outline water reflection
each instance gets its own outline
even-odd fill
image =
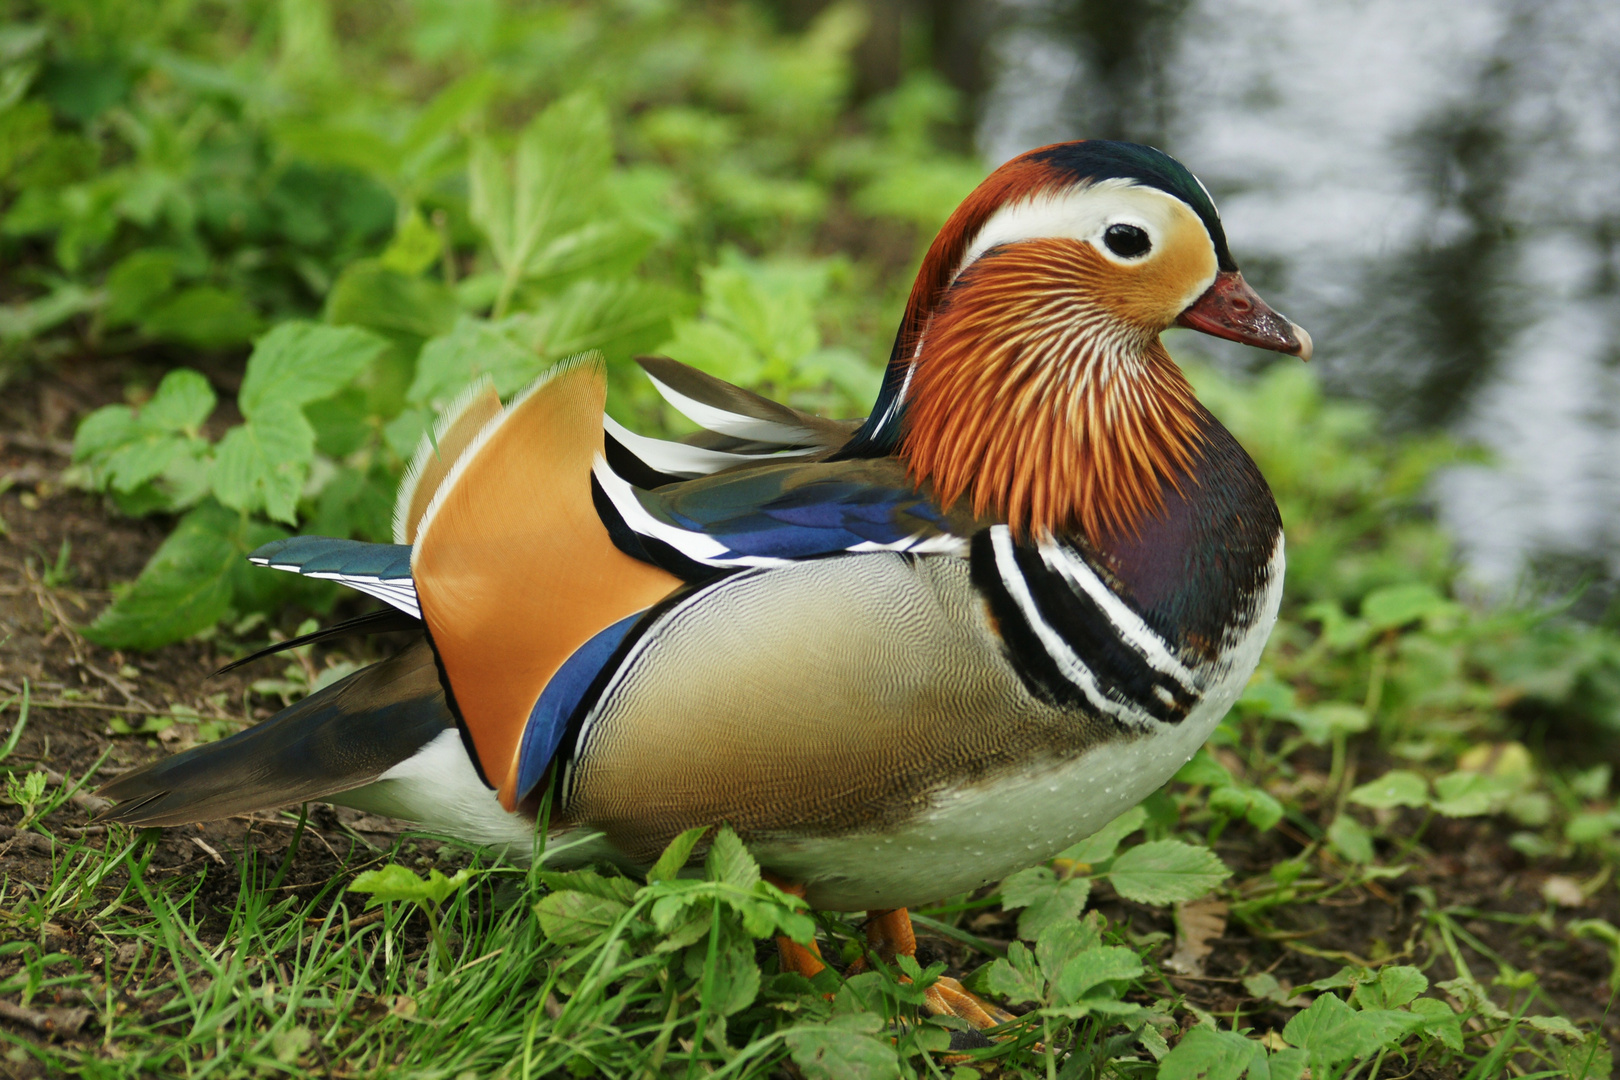
[[[1255,0],[1002,0],[1005,28],[991,45],[999,75],[986,100],[979,142],[997,162],[1030,145],[1088,134],[1156,143],[1192,164],[1215,194],[1247,276],[1317,335],[1322,371],[1336,390],[1373,399],[1397,426],[1448,424],[1496,451],[1496,466],[1459,468],[1445,476],[1436,495],[1479,584],[1496,592],[1511,588],[1529,564],[1620,577],[1620,5],[1610,0],[1298,0],[1285,4]],[[1255,362],[1231,351],[1227,363]]]

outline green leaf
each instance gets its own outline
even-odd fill
[[[403,272],[378,260],[357,260],[346,267],[328,294],[325,310],[326,320],[336,326],[362,327],[386,335],[410,353],[418,348],[422,341],[450,330],[458,314],[458,306],[453,293],[439,281]]]
[[[633,280],[607,282],[588,280],[576,283],[558,295],[540,300],[525,323],[525,337],[534,351],[549,360],[558,360],[591,350],[625,353],[651,348],[665,330],[678,301],[674,294],[665,288]]]
[[[672,840],[655,864],[647,873],[648,883],[675,880],[690,859],[693,850],[708,831],[707,826],[699,826],[685,831]]]
[[[1146,810],[1139,805],[1124,812],[1092,835],[1062,852],[1057,858],[1092,865],[1103,862],[1113,857],[1120,843],[1131,834],[1142,828],[1148,817]]]
[[[1361,617],[1375,630],[1393,629],[1431,616],[1450,612],[1456,605],[1442,597],[1431,585],[1412,583],[1388,586],[1369,593],[1362,601]]]
[[[418,208],[413,206],[396,228],[394,236],[378,260],[383,268],[409,276],[419,275],[439,258],[444,247],[441,234],[427,223]]]
[[[826,1026],[804,1027],[790,1030],[783,1036],[794,1061],[807,1080],[896,1080],[901,1074],[899,1057],[890,1040],[881,1036],[882,1019],[869,1013],[846,1013],[835,1016]]]
[[[1116,892],[1127,899],[1142,903],[1164,904],[1195,899],[1209,892],[1230,875],[1230,871],[1213,851],[1174,840],[1161,840],[1142,844],[1128,850],[1113,861],[1108,877]]]
[[[736,833],[723,825],[716,833],[706,858],[705,869],[709,880],[721,882],[744,889],[750,889],[760,881],[760,872],[756,862]]]
[[[1514,786],[1491,776],[1471,771],[1457,771],[1437,777],[1434,782],[1436,797],[1433,804],[1436,811],[1448,817],[1471,817],[1489,814],[1497,801],[1504,801],[1514,792]]]
[[[1019,918],[1018,935],[1027,940],[1036,939],[1047,927],[1072,921],[1077,918],[1090,894],[1091,881],[1084,877],[1062,879],[1048,866],[1037,866],[1019,872],[1003,882],[1001,893],[1002,907],[1007,910],[1024,909]]]
[[[1139,977],[1145,970],[1134,950],[1118,946],[1101,946],[1083,952],[1071,959],[1064,967],[1053,985],[1055,1003],[1061,1005],[1073,1004],[1081,1000],[1091,990],[1105,983],[1116,981],[1127,981]]]
[[[216,397],[207,379],[195,370],[178,368],[167,373],[153,396],[140,410],[139,418],[140,424],[167,431],[194,434],[213,412],[216,404]]]
[[[1348,794],[1349,801],[1375,809],[1385,809],[1403,806],[1417,807],[1428,805],[1428,785],[1421,776],[1407,770],[1393,770],[1374,780],[1356,787]]]
[[[1231,785],[1233,781],[1232,774],[1205,749],[1201,749],[1177,771],[1172,779],[1185,783],[1219,788]]]
[[[89,464],[93,485],[124,494],[130,493],[176,466],[180,459],[199,456],[207,447],[197,436],[197,430],[214,409],[216,398],[206,379],[196,371],[181,368],[167,373],[154,395],[138,413],[125,406],[108,406],[91,413],[81,424],[75,436],[74,459]]]
[[[418,358],[415,378],[407,394],[407,400],[415,404],[428,404],[440,409],[461,390],[481,376],[488,375],[502,398],[509,396],[533,381],[549,364],[537,350],[519,344],[512,335],[526,320],[516,319],[496,322],[462,316],[448,333],[429,340],[423,347]]]
[[[152,556],[133,585],[83,631],[89,639],[109,648],[151,649],[194,634],[217,623],[231,608],[230,570],[245,552],[234,540],[240,524],[239,516],[210,501],[189,512]]]
[[[1613,1070],[1613,1050],[1602,1033],[1592,1033],[1582,1044],[1570,1045],[1561,1043],[1554,1045],[1558,1060],[1569,1080],[1609,1080]]]
[[[1258,831],[1266,831],[1276,826],[1284,817],[1284,811],[1280,802],[1268,793],[1258,788],[1245,788],[1249,800],[1249,805],[1244,815],[1249,824]]]
[[[372,895],[367,908],[383,902],[402,901],[440,905],[471,879],[471,872],[466,869],[459,870],[453,877],[447,877],[437,869],[431,869],[426,880],[420,877],[408,868],[397,864],[390,864],[379,869],[360,873],[350,884],[347,891]]]
[[[1433,998],[1417,998],[1409,1003],[1410,1011],[1421,1018],[1419,1030],[1425,1035],[1437,1039],[1444,1045],[1453,1050],[1459,1051],[1463,1049],[1461,1019],[1447,1003]]]
[[[1076,956],[1100,945],[1103,920],[1101,915],[1095,912],[1085,918],[1052,924],[1041,931],[1035,946],[1035,953],[1040,969],[1049,981],[1055,980],[1068,962]]]
[[[595,95],[584,91],[555,102],[534,118],[519,138],[509,163],[487,139],[475,140],[469,162],[470,216],[484,233],[506,279],[503,297],[526,272],[546,238],[560,236],[601,206],[613,155],[607,110]]]
[[[1334,849],[1349,862],[1356,864],[1366,864],[1374,859],[1373,837],[1360,822],[1347,813],[1340,813],[1329,827],[1327,836]]]
[[[134,323],[166,293],[173,288],[181,257],[177,251],[147,248],[136,252],[124,258],[109,271],[106,282],[108,301],[103,315],[109,326],[121,326]]]
[[[1380,970],[1376,979],[1360,981],[1353,992],[1355,1000],[1362,1009],[1393,1009],[1407,1004],[1428,989],[1429,981],[1417,968],[1404,965],[1391,965]]]
[[[1365,709],[1359,706],[1337,702],[1323,702],[1304,709],[1291,712],[1288,718],[1298,727],[1309,742],[1317,746],[1325,746],[1338,734],[1352,734],[1368,731],[1369,719]]]
[[[146,309],[140,319],[142,330],[152,337],[183,342],[211,350],[247,342],[261,325],[257,313],[241,294],[210,285],[196,285],[182,290]]]
[[[1306,1051],[1314,1068],[1365,1057],[1377,1051],[1402,1032],[1418,1025],[1420,1021],[1413,1014],[1386,1010],[1355,1011],[1336,995],[1323,993],[1306,1009],[1292,1017],[1284,1029],[1283,1037],[1292,1045]]]
[[[619,920],[628,908],[624,903],[598,895],[576,891],[550,893],[536,904],[535,911],[542,931],[548,940],[560,946],[582,945],[594,940]]]
[[[987,993],[1011,1003],[1030,1001],[1041,1001],[1045,995],[1045,981],[1038,969],[1035,957],[1022,942],[1015,942],[1009,946],[1006,958],[993,961],[985,971],[982,980]]]
[[[1235,1032],[1196,1027],[1187,1032],[1181,1040],[1159,1064],[1158,1080],[1240,1080],[1256,1063],[1265,1061],[1265,1049],[1261,1044]]]
[[[361,329],[292,321],[281,324],[258,340],[250,357],[237,402],[244,416],[251,420],[271,409],[277,409],[277,419],[285,418],[285,406],[297,407],[332,395],[359,375],[386,345],[383,340]]]
[[[296,524],[296,505],[314,456],[315,440],[313,429],[296,404],[279,399],[257,405],[253,419],[229,431],[219,444],[210,478],[215,496],[225,505],[246,512],[262,511],[275,520]]]

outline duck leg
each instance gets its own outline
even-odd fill
[[[813,938],[808,945],[801,945],[784,936],[775,938],[779,953],[780,967],[783,972],[792,972],[811,979],[827,967],[819,951],[819,945]],[[806,890],[804,885],[789,882],[767,873],[765,879],[786,893],[803,899]]]
[[[957,979],[942,976],[925,991],[925,1003],[932,1014],[958,1017],[975,1028],[984,1029],[1015,1020],[1014,1015],[968,992]],[[916,939],[908,911],[904,907],[882,911],[869,911],[866,926],[867,945],[872,952],[887,963],[900,954],[915,957]],[[855,964],[864,967],[864,963],[858,959]]]

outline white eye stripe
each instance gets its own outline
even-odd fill
[[[955,273],[959,273],[993,248],[1034,239],[1067,238],[1091,243],[1106,256],[1124,265],[1125,261],[1109,250],[1102,239],[1108,227],[1121,223],[1144,229],[1156,251],[1179,221],[1196,213],[1181,200],[1166,192],[1123,179],[1113,178],[1046,192],[1007,203],[993,213],[973,239]]]

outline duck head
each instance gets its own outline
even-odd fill
[[[898,453],[946,506],[968,497],[976,514],[1004,519],[1020,535],[1082,534],[1096,539],[1133,531],[1162,504],[1161,487],[1193,484],[1207,416],[1158,338],[1174,325],[1309,359],[1310,336],[1269,307],[1241,278],[1208,191],[1185,167],[1158,149],[1095,139],[1044,147],[1017,157],[992,173],[952,215],[930,248],[913,287],[877,405],[846,453]]]

